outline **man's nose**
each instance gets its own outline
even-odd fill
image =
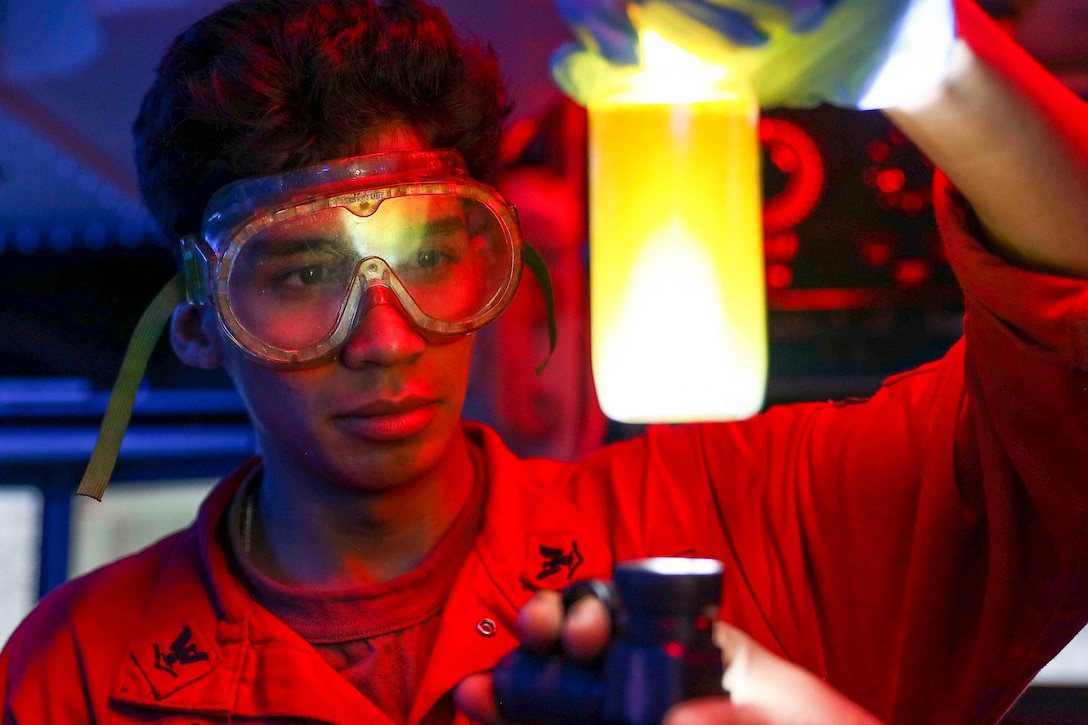
[[[426,346],[426,341],[406,317],[393,291],[383,285],[375,285],[365,291],[361,304],[360,317],[346,343],[341,355],[344,364],[353,368],[369,363],[389,366],[409,361],[422,353]]]

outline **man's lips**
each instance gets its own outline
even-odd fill
[[[415,435],[423,431],[437,415],[438,408],[437,401],[428,397],[412,396],[394,400],[375,400],[349,409],[335,416],[335,422],[339,427],[352,435],[375,441],[388,442],[401,440]]]

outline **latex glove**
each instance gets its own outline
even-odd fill
[[[556,0],[560,11],[579,40],[560,48],[552,59],[552,75],[562,90],[582,105],[607,94],[640,69],[639,31],[653,30],[671,42],[711,63],[724,64],[751,84],[762,106],[808,107],[823,102],[858,109],[885,108],[915,99],[941,81],[947,73],[955,34],[951,0]]]

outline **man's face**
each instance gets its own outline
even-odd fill
[[[375,287],[364,297],[359,319],[348,340],[333,360],[301,370],[262,366],[241,353],[214,323],[222,345],[223,365],[240,392],[255,423],[267,475],[370,491],[388,490],[411,482],[440,468],[461,442],[459,422],[468,378],[473,339],[471,335],[442,338],[421,334],[406,318],[388,290]],[[336,231],[343,236],[375,232],[379,221],[385,234],[407,234],[421,228],[447,230],[443,244],[453,244],[453,237],[465,232],[458,204],[445,199],[381,211],[382,217],[357,224],[348,218]],[[281,298],[274,292],[263,296],[269,307],[282,306],[267,327],[289,337],[301,318],[279,313],[305,305],[310,296],[320,297],[320,283],[332,274],[320,266],[320,255],[300,260],[282,255],[275,260],[277,279],[285,280]],[[380,152],[423,147],[406,133],[384,138],[367,152]],[[436,275],[441,256],[429,251],[420,254],[427,275]]]
[[[413,481],[439,467],[460,435],[459,422],[468,377],[473,338],[469,334],[438,343],[421,337],[392,303],[371,306],[337,358],[315,367],[298,370],[268,368],[253,362],[224,339],[224,366],[240,392],[256,425],[259,445],[271,475],[303,476],[337,485],[373,491],[390,489]]]

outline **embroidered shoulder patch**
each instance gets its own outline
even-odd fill
[[[152,687],[157,698],[162,700],[211,671],[221,662],[221,656],[213,641],[206,637],[200,630],[190,623],[183,623],[170,628],[159,628],[159,636],[134,648],[130,654]]]
[[[568,546],[555,547],[542,544],[538,545],[540,568],[535,577],[538,582],[558,574],[563,574],[562,581],[570,581],[576,571],[584,561],[576,540],[572,540]]]

